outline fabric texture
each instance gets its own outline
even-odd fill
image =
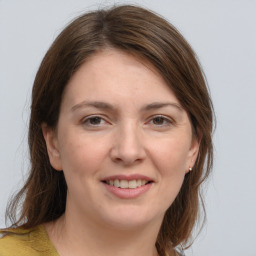
[[[19,228],[15,229],[10,229],[0,230],[0,256],[58,256],[58,254],[47,234],[44,227],[41,225],[37,226],[37,227],[27,230]]]
[[[8,229],[0,230],[0,256],[59,256],[59,255],[54,246],[50,240],[44,226],[40,225],[34,228],[30,229],[23,229],[19,228],[15,229]],[[185,256],[181,250],[177,250],[180,256]]]

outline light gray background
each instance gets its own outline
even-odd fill
[[[199,56],[209,82],[217,116],[217,129],[214,137],[216,154],[215,159],[214,173],[209,182],[206,200],[206,207],[208,215],[206,226],[196,240],[192,248],[185,253],[189,256],[256,256],[255,240],[256,236],[256,171],[255,164],[256,152],[255,148],[256,140],[256,113],[256,1],[250,0],[161,0],[145,0],[143,1],[115,1],[117,3],[137,3],[154,10],[164,16],[180,30],[191,44]],[[27,169],[28,161],[26,138],[30,100],[30,93],[34,77],[40,62],[43,56],[53,40],[57,35],[70,20],[84,11],[112,4],[114,1],[65,0],[0,0],[0,178],[0,226],[4,227],[4,210],[9,197],[21,184]]]

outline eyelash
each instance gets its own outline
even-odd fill
[[[154,125],[158,127],[164,127],[172,125],[174,123],[173,120],[162,115],[158,115],[151,117],[149,121],[150,123],[157,119],[161,119],[162,122],[163,120],[164,124],[158,124],[152,123],[152,125]]]
[[[100,127],[102,124],[101,123],[103,120],[105,124],[106,123],[108,122],[103,118],[101,116],[95,115],[96,116],[91,116],[87,117],[82,120],[82,124],[90,127]],[[100,122],[100,124],[93,124],[89,122],[93,120],[94,119],[98,119]]]
[[[150,124],[157,127],[158,128],[167,127],[173,124],[174,123],[172,119],[165,117],[167,116],[160,115],[156,115],[152,117],[151,116],[148,122]],[[101,127],[101,126],[108,123],[104,118],[98,115],[94,115],[96,116],[89,116],[85,118],[82,120],[82,124],[89,127]],[[153,122],[159,119],[163,122],[161,124],[157,124]],[[100,122],[95,124],[89,123],[95,119]],[[103,124],[102,123],[103,121]]]

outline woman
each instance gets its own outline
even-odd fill
[[[134,6],[120,6],[105,10],[101,10],[85,14],[73,21],[57,38],[46,54],[36,76],[33,89],[29,133],[29,143],[31,159],[31,171],[26,183],[9,207],[9,216],[12,220],[12,228],[3,230],[0,242],[0,255],[131,255],[179,255],[177,247],[186,247],[191,239],[191,233],[199,217],[200,186],[209,174],[212,164],[212,143],[213,109],[202,72],[192,49],[176,29],[166,21],[150,11]],[[17,206],[23,198],[20,216],[16,218]]]

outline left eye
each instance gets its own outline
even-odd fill
[[[157,116],[153,118],[152,118],[150,122],[151,123],[154,125],[160,126],[167,125],[171,124],[171,120],[168,119],[168,118],[161,116]]]

